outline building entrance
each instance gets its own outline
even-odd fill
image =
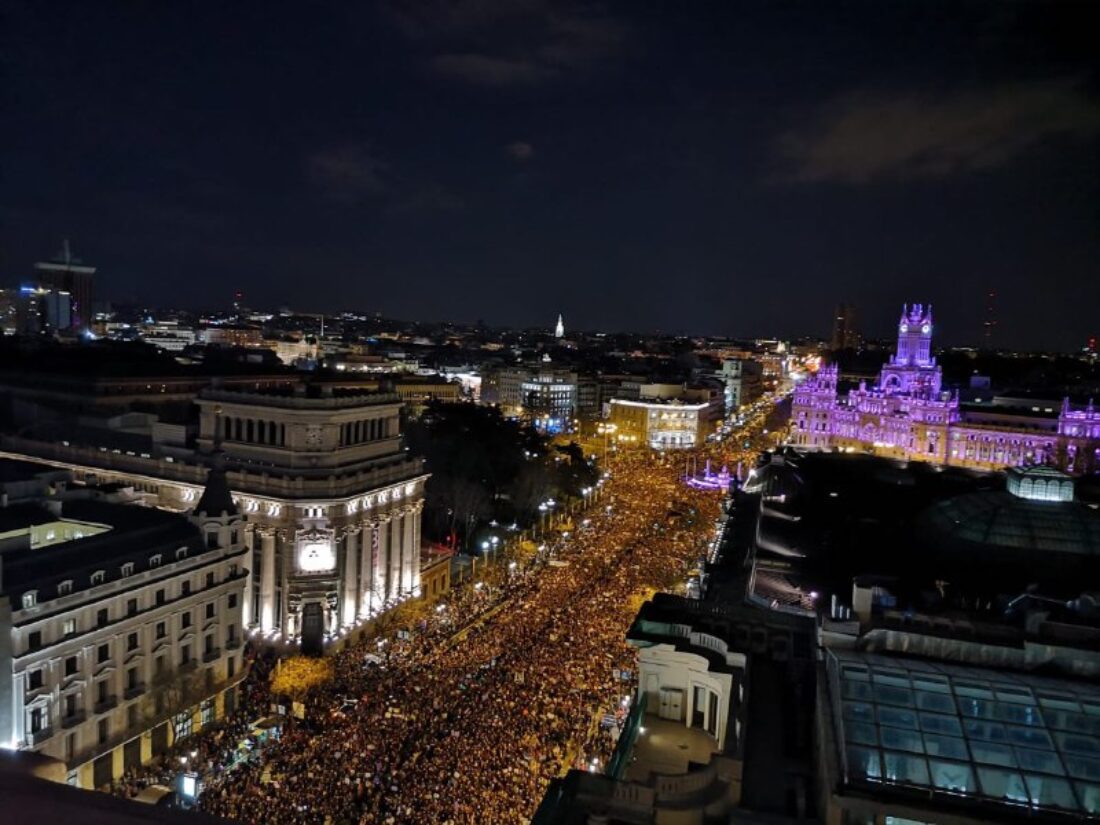
[[[302,606],[301,637],[301,649],[303,654],[319,656],[323,653],[324,619],[322,605],[318,602],[308,602]]]

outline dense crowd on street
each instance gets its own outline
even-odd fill
[[[368,640],[335,655],[335,679],[308,700],[306,719],[289,723],[280,741],[264,750],[263,759],[209,782],[200,802],[206,811],[245,822],[290,823],[517,823],[529,821],[549,781],[574,763],[586,763],[585,744],[591,742],[604,756],[608,737],[593,734],[594,720],[620,709],[632,686],[619,677],[634,670],[634,654],[624,639],[641,594],[678,585],[704,549],[718,506],[716,495],[684,488],[672,463],[639,454],[618,457],[599,503],[585,513],[588,523],[557,543],[553,560],[516,573],[498,589],[468,586],[449,596],[410,639]],[[461,618],[495,606],[484,621],[466,628],[460,643],[451,638]]]
[[[281,736],[243,760],[236,757],[253,721],[269,712],[271,654],[261,655],[241,689],[237,708],[226,723],[189,738],[157,761],[121,779],[115,791],[131,797],[150,784],[169,781],[184,754],[205,782],[199,805],[207,812],[245,823],[527,823],[551,779],[570,767],[605,765],[630,704],[635,658],[624,637],[641,599],[651,591],[676,588],[704,552],[719,504],[715,493],[686,488],[678,471],[680,462],[640,452],[616,456],[598,502],[580,515],[571,533],[548,535],[545,550],[524,563],[497,568],[508,573],[455,588],[421,618],[412,635],[386,631],[334,654],[334,678],[307,698],[305,719],[287,718]],[[599,721],[615,715],[614,733]]]

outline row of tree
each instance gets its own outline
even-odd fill
[[[539,505],[551,498],[562,501],[581,497],[583,489],[595,484],[599,473],[577,444],[556,445],[532,427],[504,418],[498,409],[466,403],[432,403],[418,421],[411,422],[406,429],[406,442],[413,453],[424,457],[431,477],[427,485],[423,529],[429,539],[464,546],[482,525],[490,520],[527,527],[539,518]]]

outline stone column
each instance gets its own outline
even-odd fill
[[[396,598],[400,596],[402,583],[401,574],[401,518],[400,511],[393,511],[390,515],[387,543],[388,552],[387,591],[389,597]]]
[[[260,614],[261,630],[265,633],[269,632],[275,628],[275,547],[276,541],[275,530],[268,528],[260,528],[261,539],[260,590],[261,595]]]
[[[423,500],[419,500],[412,506],[411,518],[413,525],[413,544],[415,560],[413,571],[413,587],[414,591],[417,596],[421,595],[420,560],[419,560],[422,538],[422,511],[424,504]]]
[[[377,530],[378,541],[377,539],[376,576],[375,590],[377,602],[375,607],[380,610],[384,604],[389,598],[392,591],[392,583],[390,571],[390,523],[391,517],[389,513],[379,514]]]
[[[344,544],[345,561],[344,567],[342,625],[351,626],[355,624],[357,615],[358,565],[358,528],[350,527],[345,529]]]
[[[253,577],[255,573],[255,528],[250,526],[245,528],[244,537],[244,542],[247,549],[245,556],[245,577],[242,610],[242,630],[245,630],[251,626],[254,620],[252,613],[253,607]]]
[[[375,582],[374,558],[372,552],[375,526],[371,520],[358,526],[361,530],[359,543],[360,557],[359,569],[360,573],[360,585],[358,603],[358,618],[363,619],[370,615],[373,605],[373,589]]]
[[[414,543],[414,522],[417,520],[413,506],[406,506],[403,510],[402,563],[402,588],[405,593],[412,596],[415,585],[415,577],[419,567],[419,552]]]

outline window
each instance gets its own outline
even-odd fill
[[[97,649],[97,664],[104,664],[110,659],[109,650],[109,644],[100,644]]]
[[[137,632],[133,632],[127,635],[127,651],[135,651],[139,646],[139,635]]]
[[[158,639],[163,639],[166,635],[166,623],[162,621],[157,623],[155,631],[156,637]]]
[[[37,669],[29,672],[28,684],[29,690],[33,690],[41,688],[43,684],[43,673],[42,669]]]
[[[134,567],[133,563],[126,563],[121,566],[120,572],[122,577],[130,577],[133,573]]]
[[[77,695],[73,694],[69,694],[64,697],[65,701],[64,707],[65,709],[65,718],[70,718],[76,715],[77,711]]]
[[[68,618],[63,620],[62,625],[63,636],[73,636],[76,632],[76,620],[73,618]]]
[[[78,660],[76,656],[70,656],[65,659],[64,673],[66,677],[75,675],[79,672]]]
[[[217,549],[219,545],[217,531],[209,531],[206,536],[206,545],[207,549]]]
[[[28,636],[28,649],[32,651],[40,649],[42,646],[42,642],[41,631],[31,631]]]
[[[191,611],[187,611],[181,615],[181,628],[190,628],[192,621],[192,615]]]
[[[133,616],[137,614],[139,609],[138,604],[137,598],[130,598],[127,602],[127,616]]]
[[[233,609],[237,607],[237,593],[231,593],[228,597],[228,608]]]
[[[208,572],[206,575],[206,587],[209,588],[213,587],[215,584],[215,577],[213,572]]]
[[[37,591],[30,591],[22,595],[22,607],[25,609],[34,607],[37,602]]]
[[[96,683],[97,685],[97,703],[101,704],[107,702],[108,698],[108,681],[105,679]]]
[[[189,596],[191,592],[191,581],[184,581],[181,585],[181,596]]]
[[[127,724],[129,728],[133,728],[137,726],[139,722],[139,705],[137,703],[127,706]]]
[[[149,568],[156,568],[161,565],[162,557],[159,553],[149,558]]]
[[[188,552],[186,546],[181,548],[177,549],[175,557],[177,561],[187,558]]]
[[[109,610],[106,608],[102,608],[97,611],[97,627],[105,627],[109,622]]]
[[[72,592],[72,587],[73,583],[71,579],[58,583],[58,596],[66,595]]]
[[[44,716],[42,708],[33,708],[30,713],[30,729],[32,733],[38,733],[44,729]]]
[[[214,618],[216,611],[215,604],[212,602],[205,605],[205,618],[210,619]]]
[[[154,670],[155,674],[159,675],[165,673],[165,664],[166,660],[164,655],[160,656],[157,656],[155,660],[155,666]]]
[[[101,718],[98,723],[98,744],[104,744],[109,737],[109,718]]]
[[[210,654],[214,649],[214,639],[213,635],[207,635],[204,639],[204,653]]]
[[[179,714],[175,717],[176,742],[191,735],[193,728],[193,718],[191,712],[187,711]]]
[[[160,606],[166,604],[166,592],[163,588],[156,591],[155,600],[156,605]]]
[[[135,690],[139,685],[138,667],[134,667],[127,670],[127,690]]]
[[[227,674],[228,678],[232,678],[235,674],[236,670],[236,661],[234,656],[230,656],[227,661]]]
[[[187,665],[191,660],[191,652],[190,645],[183,645],[181,648],[181,665]]]
[[[93,586],[99,585],[103,583],[105,579],[105,571],[100,570],[93,573],[90,578],[90,584]]]

